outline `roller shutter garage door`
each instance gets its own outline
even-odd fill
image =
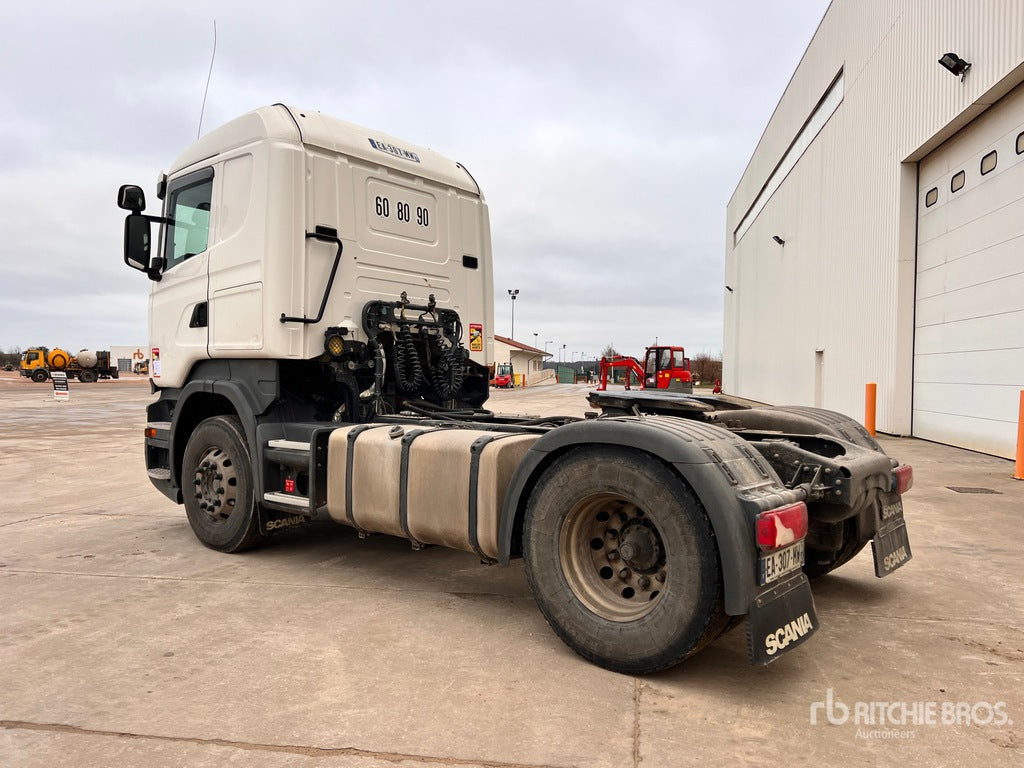
[[[1015,451],[1020,389],[1024,388],[1024,89],[1021,85],[920,163],[914,366],[913,435],[1010,459]]]

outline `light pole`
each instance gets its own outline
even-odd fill
[[[545,343],[544,352],[547,353],[547,345],[554,342],[551,340],[549,340],[544,342]]]
[[[519,289],[506,289],[511,299],[511,330],[510,339],[514,340],[514,313],[515,301],[519,293]]]
[[[560,349],[560,353],[559,360],[560,364],[563,362],[564,354],[567,345],[563,344]]]
[[[533,334],[535,338],[535,342],[534,347],[536,349],[538,342],[538,338],[539,334],[535,332]]]

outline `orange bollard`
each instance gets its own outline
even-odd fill
[[[1015,469],[1014,478],[1020,480],[1024,480],[1024,390],[1020,391],[1020,398],[1018,428]]]
[[[873,382],[866,384],[865,411],[865,428],[871,436],[876,436],[876,410],[877,384]]]

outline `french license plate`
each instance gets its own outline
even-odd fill
[[[759,584],[763,586],[776,581],[786,575],[801,569],[804,563],[804,542],[800,541],[792,545],[768,554],[759,557]]]
[[[872,541],[875,571],[876,577],[884,577],[906,564],[913,557],[903,514],[902,500],[898,494],[892,493],[885,496],[880,507],[878,517],[878,529]]]

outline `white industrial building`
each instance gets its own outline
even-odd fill
[[[1024,4],[1018,0],[833,0],[789,83],[728,205],[725,287],[724,391],[772,402],[814,405],[862,416],[867,382],[878,384],[877,427],[882,432],[915,436],[1009,458],[1014,456],[1020,392],[1024,381]]]

